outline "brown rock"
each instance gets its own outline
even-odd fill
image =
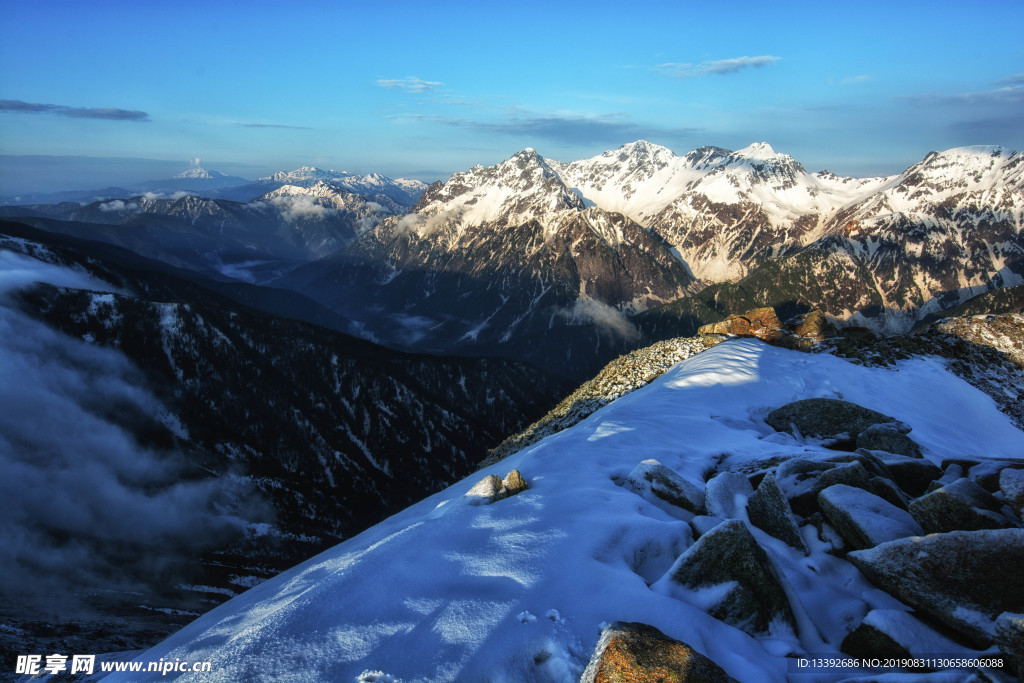
[[[812,339],[818,341],[822,341],[827,338],[836,334],[836,329],[828,320],[820,310],[812,310],[800,318],[793,329],[794,333],[799,336]]]
[[[684,643],[670,638],[654,627],[643,624],[616,622],[604,630],[593,655],[581,679],[581,683],[635,683],[659,681],[685,683],[726,683],[735,681],[714,662]]]
[[[507,497],[518,493],[528,488],[528,484],[523,478],[517,469],[512,469],[505,477],[502,481],[504,487],[503,496]]]
[[[731,315],[724,321],[703,326],[698,331],[699,335],[714,334],[730,334],[742,336],[751,336],[766,340],[773,340],[785,335],[784,327],[772,307],[764,307],[750,310],[740,315],[736,314]]]

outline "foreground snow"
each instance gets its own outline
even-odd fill
[[[891,369],[864,368],[827,355],[809,355],[770,347],[754,340],[734,340],[682,362],[648,386],[619,399],[582,422],[494,465],[215,609],[137,660],[212,660],[213,674],[197,674],[194,680],[355,680],[366,672],[381,672],[401,681],[512,680],[578,681],[605,622],[641,621],[693,646],[741,681],[785,681],[788,653],[837,654],[840,640],[871,610],[907,609],[871,585],[850,563],[825,553],[816,536],[803,527],[809,558],[753,527],[755,537],[785,577],[801,636],[782,632],[758,639],[708,616],[699,607],[701,595],[690,596],[693,604],[651,589],[693,539],[688,524],[620,485],[640,461],[654,458],[702,488],[705,474],[724,458],[732,463],[821,450],[817,446],[774,431],[761,419],[772,409],[794,400],[813,397],[841,398],[893,416],[913,427],[912,435],[933,462],[955,457],[1014,458],[1024,454],[1024,437],[986,396],[946,371],[938,359],[915,359]],[[531,485],[527,491],[489,505],[468,505],[464,494],[486,474],[503,475],[516,467]]]

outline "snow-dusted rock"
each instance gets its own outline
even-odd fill
[[[1024,681],[1024,613],[1017,613],[1007,612],[999,615],[996,622],[995,641],[1001,651],[1010,661],[1009,669],[1015,671],[1018,678]]]
[[[859,568],[868,579],[906,604],[926,612],[981,645],[991,644],[995,631],[995,619],[1004,611],[1019,611],[1024,605],[1024,574],[1019,569],[1024,566],[1024,530],[1016,529],[961,531],[895,540],[869,549],[849,553],[846,558]]]
[[[912,457],[879,450],[858,450],[858,453],[868,456],[883,467],[886,475],[904,491],[908,494],[915,497],[924,494],[931,482],[940,478],[943,474],[942,470],[929,461],[919,457]]]
[[[707,482],[705,487],[706,505],[708,512],[712,515],[724,518],[740,518],[749,497],[753,494],[754,490],[746,476],[736,472],[721,472]]]
[[[762,480],[754,494],[747,501],[747,512],[750,523],[807,555],[808,550],[791,515],[791,510],[789,504],[776,481],[774,473],[768,473]]]
[[[842,641],[841,651],[854,657],[867,658],[904,658],[937,655],[949,656],[959,652],[966,656],[979,656],[977,652],[968,650],[931,629],[906,611],[894,609],[875,609],[868,613],[860,625]]]
[[[579,683],[611,683],[621,681],[698,681],[710,683],[727,683],[733,680],[717,664],[685,643],[668,637],[658,629],[645,624],[616,622],[604,629],[589,663]]]
[[[858,434],[856,440],[856,446],[863,449],[883,451],[890,453],[917,458],[922,458],[920,446],[905,433],[910,429],[898,422],[886,422],[869,426]]]
[[[700,488],[684,479],[677,473],[652,458],[639,463],[628,476],[625,486],[650,502],[671,513],[682,511],[698,514],[704,513],[705,507],[705,493]]]
[[[752,634],[768,634],[779,635],[795,631],[795,619],[785,592],[766,553],[758,544],[741,520],[728,520],[704,535],[680,556],[666,575],[651,588],[700,606],[712,616]]]
[[[1005,468],[1000,472],[999,481],[999,487],[1007,504],[1014,508],[1020,514],[1024,515],[1024,470]]]
[[[909,514],[881,498],[861,489],[839,484],[822,490],[818,496],[819,505],[829,521],[851,546],[857,549],[869,548],[882,543],[910,536],[922,536],[922,528]]]
[[[776,475],[778,485],[787,498],[793,511],[802,516],[811,515],[817,508],[817,496],[820,491],[835,484],[844,484],[870,490],[869,476],[863,466],[857,461],[841,464],[831,460],[811,458],[794,458],[783,463],[777,468]]]
[[[764,420],[777,431],[793,434],[797,432],[804,437],[812,437],[835,442],[854,441],[862,431],[875,424],[895,422],[894,418],[851,402],[836,399],[822,398],[798,400],[773,410]]]
[[[694,538],[699,538],[713,529],[726,520],[725,518],[715,516],[703,515],[696,515],[689,523],[693,532]]]
[[[468,491],[465,495],[469,502],[476,504],[488,504],[498,499],[502,488],[502,480],[496,475],[491,474],[484,477]]]
[[[870,492],[900,509],[907,510],[910,500],[902,490],[891,480],[883,477],[874,476],[869,478]]]
[[[975,483],[967,479],[959,479],[911,502],[909,512],[927,533],[940,533],[957,530],[999,529],[1010,527],[1014,524],[1001,513],[999,501]]]

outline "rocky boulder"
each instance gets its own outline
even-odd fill
[[[849,446],[848,450],[852,450],[860,433],[874,425],[882,423],[896,423],[894,418],[850,402],[836,399],[816,398],[796,401],[773,410],[765,419],[766,423],[773,427],[776,431],[820,439],[827,444],[837,446]]]
[[[1014,672],[1018,679],[1024,682],[1024,613],[1014,613],[1008,612],[1000,615],[996,622],[995,641],[1001,651],[1009,660],[1007,669]]]
[[[997,499],[972,481],[965,479],[959,479],[912,501],[909,506],[909,512],[927,533],[942,533],[957,530],[971,530],[1009,528],[1015,525],[1001,513],[1001,504]]]
[[[1024,517],[1024,470],[1020,469],[1013,469],[1005,468],[1000,472],[999,479],[999,488],[1007,504]]]
[[[787,322],[787,327],[790,327],[795,335],[817,341],[823,341],[828,338],[835,335],[837,331],[833,325],[820,310],[813,310],[793,320]]]
[[[869,549],[849,553],[847,557],[870,581],[906,604],[929,614],[983,647],[991,645],[996,630],[995,619],[1005,611],[1020,611],[1024,604],[1024,546],[1024,529],[961,531],[895,540]]]
[[[805,517],[817,511],[817,495],[824,489],[837,484],[845,484],[870,491],[870,478],[863,466],[858,462],[838,463],[833,461],[813,458],[794,458],[780,465],[776,471],[777,482],[794,512]]]
[[[902,422],[884,422],[869,426],[856,436],[856,445],[858,449],[876,450],[916,458],[923,458],[920,446],[907,435],[909,428]]]
[[[677,473],[654,459],[649,459],[638,464],[628,476],[624,486],[672,515],[684,511],[701,515],[705,510],[705,494],[702,489],[684,479]]]
[[[792,517],[790,505],[778,485],[774,473],[768,473],[762,480],[753,495],[748,499],[747,506],[748,518],[753,525],[805,554],[809,552]]]
[[[678,558],[666,575],[651,588],[700,606],[711,616],[739,628],[752,635],[761,634],[782,635],[786,629],[795,633],[795,619],[784,590],[765,551],[759,546],[743,522],[730,519],[703,535]]]
[[[492,474],[484,477],[465,494],[468,503],[477,505],[489,504],[516,494],[527,489],[528,485],[518,470],[514,469],[502,479]]]
[[[933,655],[951,656],[961,652],[963,657],[978,656],[977,652],[968,650],[936,632],[907,612],[895,609],[877,609],[869,612],[860,625],[843,640],[840,648],[842,652],[854,657],[872,659],[922,657]]]
[[[826,488],[819,493],[818,500],[822,511],[830,523],[843,537],[846,542],[855,549],[866,549],[882,543],[911,536],[923,535],[921,527],[907,512],[864,490],[841,484]]]
[[[735,682],[717,664],[685,643],[668,637],[658,629],[645,624],[617,622],[604,629],[590,661],[581,678],[581,683],[627,683],[635,681],[670,681],[682,683],[724,683]]]
[[[742,314],[734,314],[729,316],[723,321],[702,326],[698,330],[698,335],[719,334],[726,334],[742,336],[755,337],[765,340],[774,340],[784,336],[786,332],[784,327],[773,308],[765,307],[750,310]]]
[[[932,482],[942,477],[943,473],[941,469],[929,461],[922,458],[903,455],[882,451],[858,449],[857,453],[866,455],[875,461],[885,474],[905,492],[914,498],[925,493]]]

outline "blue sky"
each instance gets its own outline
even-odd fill
[[[862,2],[833,6],[820,2],[610,2],[606,3],[362,2],[73,2],[0,0],[0,183],[39,181],[29,167],[49,164],[49,183],[83,187],[184,169],[198,156],[204,166],[250,178],[307,164],[435,180],[478,163],[493,164],[528,146],[556,160],[581,159],[643,137],[682,154],[705,143],[735,149],[763,140],[815,171],[825,167],[847,176],[898,172],[931,151],[969,144],[997,144],[1024,149],[1024,2]]]

